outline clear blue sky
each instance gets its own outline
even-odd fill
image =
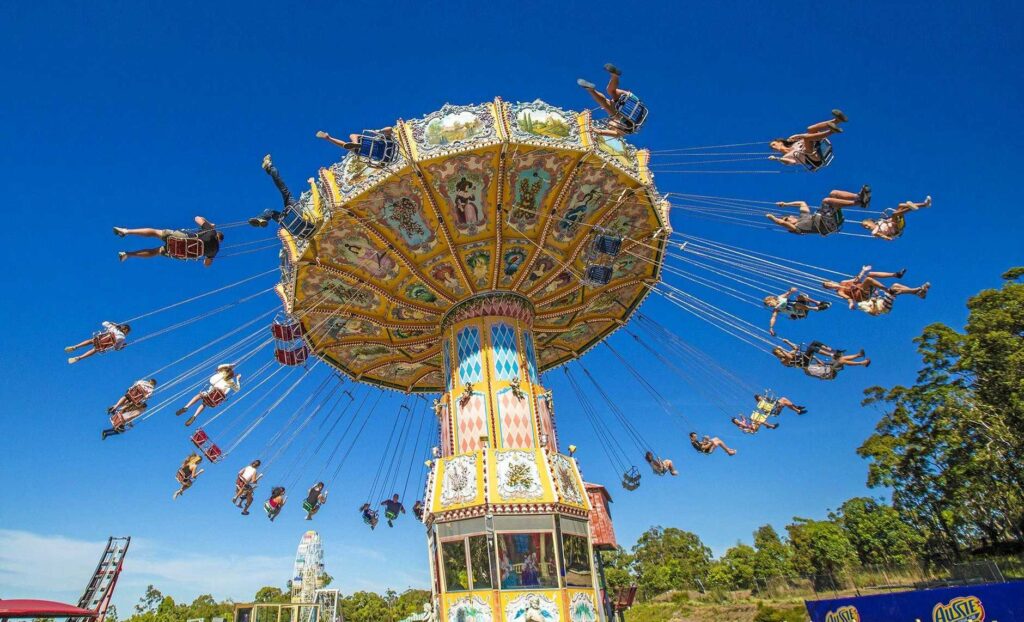
[[[320,2],[286,10],[280,3],[5,3],[0,12],[2,74],[0,166],[9,222],[1,248],[8,329],[3,331],[0,394],[5,469],[0,507],[0,596],[77,598],[107,534],[130,534],[139,539],[115,602],[128,606],[148,581],[187,600],[202,592],[244,600],[263,583],[283,584],[305,524],[297,506],[272,525],[258,512],[243,520],[229,503],[235,469],[281,428],[290,409],[274,414],[226,463],[212,468],[184,498],[172,503],[173,473],[189,446],[182,423],[165,412],[124,436],[100,443],[105,407],[128,383],[275,304],[268,296],[161,338],[68,368],[61,348],[88,335],[101,320],[130,317],[277,265],[273,249],[219,260],[211,270],[164,260],[117,264],[111,225],[184,227],[197,212],[219,222],[238,221],[279,199],[258,163],[270,151],[293,189],[339,153],[312,137],[317,128],[340,133],[428,113],[446,103],[542,99],[570,109],[592,105],[573,81],[579,76],[601,78],[601,64],[616,61],[653,111],[636,144],[657,149],[749,141],[792,132],[838,105],[852,117],[831,168],[816,175],[660,175],[660,190],[767,200],[817,199],[832,188],[873,184],[878,206],[932,194],[936,207],[912,217],[907,236],[892,244],[852,237],[813,240],[673,216],[675,229],[847,271],[869,262],[881,268],[909,267],[907,282],[932,281],[928,301],[901,300],[892,316],[876,319],[838,309],[785,328],[787,336],[866,348],[875,362],[869,369],[848,369],[836,383],[814,382],[656,299],[643,309],[755,385],[772,385],[810,406],[811,415],[783,417],[781,430],[741,439],[724,418],[670,374],[645,361],[641,366],[702,429],[735,442],[739,456],[700,458],[632,381],[611,389],[644,434],[658,438],[683,471],[675,480],[646,481],[634,494],[622,491],[560,371],[550,374],[563,441],[576,442],[586,478],[611,485],[618,536],[628,546],[651,524],[696,531],[718,554],[767,521],[781,528],[792,516],[821,516],[846,498],[864,493],[866,467],[854,450],[871,431],[878,413],[858,407],[864,386],[912,382],[918,364],[910,339],[931,321],[962,325],[967,295],[998,283],[999,273],[1022,258],[1020,194],[1011,180],[1020,176],[1022,9],[1018,3],[667,3],[644,9],[621,3],[518,3],[498,10],[485,3],[441,5]],[[422,532],[411,519],[369,534],[356,516],[401,397],[389,394],[314,525],[323,536],[328,570],[343,590],[428,585]],[[237,297],[232,294],[138,322],[141,335]],[[625,376],[600,348],[584,359],[599,378]],[[707,291],[693,291],[757,323],[767,317]],[[227,244],[257,241],[269,231],[230,229]],[[619,335],[612,341],[639,358],[639,353]],[[271,285],[264,280],[238,293]]]

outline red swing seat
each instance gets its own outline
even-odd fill
[[[634,586],[622,587],[617,591],[613,605],[616,612],[619,612],[627,610],[633,606],[637,590],[637,586],[633,585]]]
[[[212,463],[220,461],[223,456],[222,450],[214,443],[209,438],[205,431],[200,429],[192,434],[191,440],[200,452]]]
[[[277,348],[275,350],[275,356],[278,362],[284,365],[294,366],[304,364],[308,358],[309,354],[309,349],[305,344],[300,347],[292,350]]]
[[[194,237],[189,237],[169,236],[165,243],[165,254],[170,257],[178,259],[198,259],[204,256],[205,249],[204,244],[201,239]]]
[[[99,352],[104,352],[114,348],[117,342],[116,338],[112,333],[105,331],[94,334],[92,342],[93,347]]]
[[[133,405],[138,405],[143,403],[151,395],[151,391],[137,384],[131,386],[125,394],[125,396],[129,403]]]
[[[223,391],[217,388],[212,388],[202,392],[201,395],[202,403],[208,408],[214,408],[224,402],[227,396]]]
[[[275,320],[271,326],[271,331],[274,338],[283,341],[292,341],[301,338],[304,334],[303,325],[299,322],[283,322],[279,320]]]

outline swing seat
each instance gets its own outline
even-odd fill
[[[281,348],[275,348],[275,357],[278,362],[283,365],[294,366],[304,364],[307,360],[310,352],[307,346],[304,344],[298,348],[290,350]]]
[[[601,234],[595,238],[594,247],[597,252],[615,257],[619,252],[621,247],[622,238],[605,234]]]
[[[399,516],[398,512],[394,512],[389,510],[385,512],[385,518],[390,521],[396,520]]]
[[[315,504],[315,505],[311,503],[307,500],[308,501],[304,501],[302,506],[304,510],[308,513],[319,507],[319,504]]]
[[[362,513],[362,519],[364,523],[371,526],[371,527],[376,525],[379,519],[378,511],[373,510]]]
[[[845,221],[845,217],[841,209],[827,208],[824,206],[817,211],[819,216],[818,223],[818,230],[821,235],[827,236],[840,231]]]
[[[130,408],[118,411],[110,415],[110,422],[112,427],[116,429],[122,429],[130,427],[131,422],[142,414],[148,406],[144,403],[134,405]]]
[[[215,463],[221,460],[223,456],[223,452],[216,444],[211,441],[205,431],[198,429],[191,437],[191,441],[197,448],[211,463]]]
[[[136,384],[129,388],[125,395],[127,401],[133,405],[140,405],[148,399],[152,392],[148,389],[140,385]]]
[[[304,330],[301,323],[288,320],[283,321],[275,319],[271,326],[271,331],[274,338],[283,341],[292,341],[301,338],[304,334]]]
[[[295,237],[299,239],[306,239],[312,235],[316,228],[315,224],[304,218],[301,213],[294,209],[288,209],[282,216],[279,224]]]
[[[897,238],[902,236],[905,226],[905,218],[903,214],[896,216],[893,215],[895,210],[891,208],[888,208],[882,211],[881,219],[887,219],[892,221],[896,228],[896,230],[892,237]]]
[[[164,250],[167,256],[178,259],[189,260],[194,260],[203,257],[205,250],[204,244],[201,239],[194,237],[185,237],[171,236],[166,239]]]
[[[176,479],[178,483],[184,485],[187,483],[191,486],[192,481],[184,475],[183,471],[179,469],[176,473]]]
[[[622,481],[622,485],[626,490],[633,491],[637,489],[640,485],[641,475],[636,466],[632,466],[623,474]]]
[[[378,132],[371,130],[365,130],[360,136],[359,147],[357,157],[371,167],[382,167],[395,161],[398,157],[397,143],[392,139]]]
[[[627,610],[632,607],[634,602],[638,587],[634,585],[631,586],[619,588],[615,596],[613,606],[615,611],[619,612]]]
[[[816,148],[817,160],[813,161],[809,158],[805,160],[804,165],[809,172],[814,172],[830,165],[833,159],[833,150],[832,145],[829,139],[825,138],[817,143]]]
[[[208,408],[214,408],[222,403],[226,400],[226,394],[221,389],[215,388],[210,389],[202,392],[201,395],[202,403]]]
[[[92,344],[97,352],[103,352],[112,349],[116,346],[117,341],[115,336],[109,332],[96,332],[93,337]]]
[[[648,113],[648,109],[637,96],[631,93],[626,93],[618,97],[614,103],[614,107],[618,115],[618,120],[627,126],[629,132],[634,133],[638,131],[646,120]]]
[[[592,285],[605,285],[610,282],[613,272],[612,268],[610,266],[592,265],[587,267],[585,275],[587,280]]]

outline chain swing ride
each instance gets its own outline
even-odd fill
[[[290,193],[268,155],[262,165],[283,196],[284,209],[220,226],[196,216],[197,230],[115,229],[116,235],[157,238],[162,247],[121,253],[120,259],[157,256],[205,262],[279,248],[280,266],[121,322],[108,322],[93,337],[67,349],[90,348],[70,362],[140,344],[275,292],[281,302],[134,382],[108,410],[111,425],[102,438],[119,435],[169,409],[194,413],[184,421],[194,450],[177,471],[180,496],[204,471],[200,464],[224,462],[243,449],[235,498],[245,515],[263,476],[276,480],[264,507],[272,521],[286,504],[288,491],[303,483],[313,485],[302,504],[308,521],[317,514],[365,431],[390,418],[390,428],[359,515],[372,530],[379,525],[381,507],[389,526],[400,520],[409,491],[424,488],[412,512],[427,528],[434,610],[440,620],[596,620],[604,607],[593,553],[615,540],[591,521],[606,510],[607,491],[583,480],[571,445],[560,447],[552,393],[543,384],[543,373],[559,367],[626,491],[641,486],[640,458],[658,475],[679,474],[580,358],[599,345],[671,420],[698,427],[607,338],[619,329],[657,365],[681,378],[746,435],[773,428],[784,409],[807,412],[780,393],[752,385],[639,308],[651,293],[746,344],[818,379],[832,380],[845,368],[871,362],[820,342],[798,344],[775,336],[776,319],[801,320],[841,303],[873,315],[887,314],[900,294],[926,295],[928,288],[882,283],[904,275],[866,268],[854,275],[673,230],[671,212],[743,226],[815,235],[853,235],[893,240],[904,233],[907,213],[930,206],[931,200],[871,212],[871,188],[832,192],[815,211],[809,205],[658,191],[653,174],[814,172],[834,163],[833,140],[848,120],[841,111],[787,139],[649,152],[625,141],[645,124],[648,108],[633,93],[619,89],[619,69],[607,64],[611,79],[606,94],[580,79],[600,107],[575,113],[538,100],[445,107],[424,117],[339,140],[321,131],[316,135],[348,151],[340,161],[321,169],[297,198]],[[151,317],[252,282],[265,282],[274,273],[278,283],[130,341],[131,327]],[[221,247],[225,228],[276,225],[277,238]],[[682,282],[757,308],[761,318],[752,322],[695,295]],[[718,438],[690,436],[699,453],[736,453]],[[271,416],[280,427],[260,449],[245,441]],[[862,234],[843,230],[850,209],[866,212]],[[403,394],[396,413],[382,413],[383,388]],[[740,402],[751,405],[750,418],[733,416]],[[771,168],[744,170],[754,162]]]

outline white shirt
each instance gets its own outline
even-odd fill
[[[252,483],[255,481],[257,473],[257,469],[250,465],[245,467],[240,471],[238,476],[243,482],[248,483]]]
[[[114,349],[118,349],[123,348],[126,337],[125,333],[120,330],[116,324],[105,320],[102,325],[107,333],[112,335],[115,339]]]
[[[233,389],[237,391],[241,389],[237,376],[233,375],[229,376],[229,372],[225,371],[219,371],[212,376],[209,380],[212,389],[217,389],[224,393],[225,396]]]

